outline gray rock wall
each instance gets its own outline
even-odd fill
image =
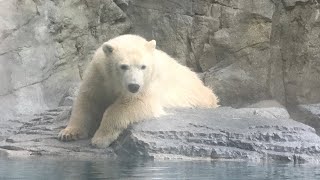
[[[130,22],[126,20],[126,16],[120,8],[111,0],[89,2],[78,0],[67,1],[31,0],[0,1],[0,20],[1,24],[0,35],[1,40],[0,47],[0,109],[1,119],[8,119],[18,115],[32,114],[50,108],[57,107],[68,96],[73,94],[73,87],[77,87],[81,79],[81,76],[85,66],[90,59],[96,48],[112,37],[128,32],[130,28]]]
[[[271,38],[271,51],[269,79],[269,84],[271,95],[279,100],[286,103],[289,106],[300,104],[318,103],[320,99],[320,39],[320,17],[319,1],[304,1],[284,1],[284,4],[277,2],[277,8],[273,17],[273,32]]]
[[[221,104],[241,107],[261,100],[274,98],[285,105],[316,103],[320,101],[319,18],[319,6],[317,0],[273,0],[260,0],[256,1],[242,0],[201,0],[197,1],[189,0],[110,0],[98,1],[76,0],[65,1],[57,0],[12,0],[0,2],[0,119],[9,119],[18,115],[32,114],[49,108],[53,108],[68,102],[69,96],[73,96],[81,78],[83,70],[90,59],[95,49],[108,39],[121,34],[130,33],[140,34],[148,39],[155,39],[159,48],[176,58],[180,62],[187,65],[195,71],[202,73],[204,82],[209,86],[213,87],[221,100]]]

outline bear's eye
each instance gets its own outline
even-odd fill
[[[141,68],[142,70],[146,69],[146,65],[142,65]]]
[[[129,66],[124,64],[119,66],[121,67],[120,68],[123,70],[128,70],[129,68]]]

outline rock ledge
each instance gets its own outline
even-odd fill
[[[168,111],[168,115],[133,125],[123,132],[117,141],[113,143],[111,147],[106,149],[95,149],[89,146],[89,140],[84,140],[67,143],[61,142],[56,139],[57,132],[65,126],[70,115],[70,107],[61,107],[35,116],[31,120],[24,122],[22,126],[17,127],[17,131],[4,137],[4,140],[0,142],[0,155],[12,157],[20,156],[24,157],[35,156],[57,156],[81,158],[141,158],[164,159],[179,159],[250,160],[256,161],[267,160],[274,160],[298,162],[312,162],[316,163],[320,162],[320,138],[311,127],[296,121],[290,119],[286,110],[278,107],[264,108],[248,108],[236,109],[225,107],[218,108],[214,110],[202,109],[178,109]]]

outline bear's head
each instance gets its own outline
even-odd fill
[[[119,86],[118,88],[123,95],[127,95],[131,96],[139,94],[147,90],[153,78],[155,65],[153,56],[156,46],[156,40],[147,41],[143,38],[139,36],[133,35],[122,35],[110,40],[102,45],[102,49],[107,57],[112,63],[108,65],[113,67],[111,69],[113,77],[118,83],[115,83]]]

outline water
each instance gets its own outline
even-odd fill
[[[101,160],[97,161],[56,160],[41,159],[33,160],[28,159],[20,160],[16,160],[0,159],[0,179],[28,179],[32,180],[43,179],[127,179],[204,179],[231,180],[247,180],[270,179],[292,179],[296,180],[305,179],[305,180],[320,179],[320,168],[316,165],[298,164],[300,165],[273,163],[258,163],[218,161],[208,162],[210,161],[168,161],[152,162],[154,161],[140,162],[106,161]]]

